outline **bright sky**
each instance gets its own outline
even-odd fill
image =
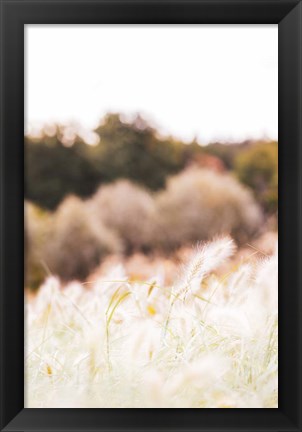
[[[278,25],[169,25],[92,25],[88,26],[68,25],[26,25],[25,30],[25,131],[45,123],[58,122],[62,123],[77,122],[89,129],[95,128],[101,117],[109,111],[130,114],[141,113],[164,134],[171,134],[188,142],[196,136],[202,144],[217,140],[241,140],[251,138],[267,137],[277,139],[278,133]]]

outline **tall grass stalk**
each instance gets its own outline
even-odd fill
[[[154,274],[151,279],[142,282],[130,281],[121,265],[86,285],[76,282],[62,286],[58,280],[52,277],[47,280],[34,298],[26,298],[25,407],[166,407],[203,408],[278,407],[278,341],[277,252],[272,256],[234,266],[229,261],[235,250],[231,238],[221,238],[197,247],[191,259],[183,268],[180,278],[171,286],[160,286],[160,275]],[[223,274],[216,271],[221,265],[227,271]]]

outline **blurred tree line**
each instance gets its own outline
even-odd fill
[[[119,114],[108,114],[94,131],[99,139],[97,145],[87,145],[81,136],[75,133],[71,140],[66,140],[65,127],[57,126],[50,132],[44,129],[39,137],[25,136],[25,198],[45,209],[54,210],[67,195],[73,194],[83,198],[91,196],[101,184],[109,183],[123,177],[152,190],[158,190],[164,188],[168,177],[179,172],[189,165],[208,165],[210,156],[221,163],[220,168],[231,171],[242,183],[250,187],[266,212],[273,212],[277,211],[278,168],[278,149],[277,142],[247,142],[236,144],[213,143],[206,146],[200,146],[196,140],[188,144],[171,137],[164,138],[139,115],[131,121],[124,121]]]

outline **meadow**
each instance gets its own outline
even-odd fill
[[[248,141],[236,144],[214,143],[204,146],[196,141],[185,143],[172,137],[163,137],[139,116],[130,121],[117,114],[108,114],[92,132],[98,139],[95,145],[87,145],[82,137],[61,126],[45,127],[37,137],[27,136],[25,142],[26,169],[25,210],[25,407],[60,407],[253,408],[278,408],[278,257],[277,253],[278,169],[278,144],[274,141]]]
[[[221,237],[209,242],[199,244],[188,253],[187,260],[175,275],[173,283],[165,284],[165,266],[158,267],[158,272],[144,281],[129,277],[122,262],[103,270],[86,282],[69,282],[63,285],[56,277],[50,276],[36,294],[25,291],[26,317],[25,399],[27,407],[125,407],[238,408],[242,407],[273,408],[278,406],[277,244],[270,255],[252,250],[240,259],[234,241],[229,237]]]

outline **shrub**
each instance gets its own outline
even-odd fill
[[[278,207],[278,144],[275,142],[260,142],[237,156],[235,163],[235,171],[239,179],[245,184],[253,189],[256,197],[261,203],[267,212],[276,212]]]
[[[207,240],[224,233],[232,234],[238,241],[243,241],[256,232],[262,221],[261,211],[255,202],[250,192],[229,175],[225,174],[219,174],[203,169],[190,169],[169,179],[166,190],[158,194],[156,198],[157,211],[159,223],[158,234],[156,240],[165,248],[173,248],[198,241]]]
[[[127,252],[139,249],[145,249],[149,247],[154,230],[155,218],[155,205],[152,195],[146,190],[134,184],[127,180],[120,180],[113,184],[101,187],[91,200],[90,205],[91,209],[102,223],[115,232],[125,243]]]
[[[99,263],[102,257],[109,253],[121,251],[122,246],[118,238],[99,221],[96,222],[87,210],[86,203],[73,196],[70,196],[63,201],[54,216],[54,225],[52,234],[44,248],[44,252],[45,260],[52,273],[58,276],[63,280],[68,280],[77,279],[82,280],[86,278],[90,273]]]
[[[43,260],[43,249],[51,230],[51,219],[49,213],[48,213],[28,202],[25,202],[24,206],[25,224],[25,230],[24,234],[25,240],[25,284],[33,289],[37,289],[47,274]]]

